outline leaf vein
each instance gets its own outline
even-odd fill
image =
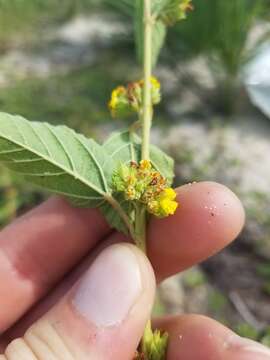
[[[30,121],[26,123],[28,124],[28,125],[32,131],[41,143],[45,149],[47,153],[48,156],[52,156],[52,155],[47,145],[43,140],[37,131],[34,127],[32,123]]]
[[[103,196],[106,194],[105,192],[101,190],[95,185],[91,182],[82,178],[80,175],[72,173],[72,171],[65,166],[61,164],[58,164],[57,162],[43,154],[41,154],[37,151],[34,152],[32,149],[30,149],[28,145],[24,144],[26,150],[30,151],[28,152],[33,152],[42,159],[43,159],[54,165],[59,168],[64,170],[67,173],[74,178],[78,179],[81,183],[91,188],[95,191]],[[8,137],[5,137],[0,135],[0,137],[1,137],[7,140],[12,143],[16,144],[17,146],[21,146],[23,145],[17,142],[18,141],[13,140]]]
[[[25,151],[26,150],[21,148],[17,148],[15,149],[8,150],[2,151],[1,150],[0,155],[5,155],[11,153],[13,153]]]
[[[22,172],[20,173],[24,175],[24,176],[39,177],[48,177],[53,176],[51,177],[55,176],[68,175],[64,172],[60,172],[50,173],[46,172],[42,173],[28,173]]]
[[[90,150],[81,140],[77,134],[76,134],[75,138],[79,143],[87,152],[93,160],[95,163],[101,176],[104,187],[106,192],[108,192],[108,188],[107,183],[105,176],[105,175],[102,168],[94,155]]]
[[[17,159],[7,160],[0,160],[4,163],[24,163],[35,162],[44,161],[44,159],[40,158],[37,158],[33,159],[23,159],[15,160]]]
[[[28,145],[28,144],[24,135],[21,131],[19,127],[18,128],[16,121],[15,122],[15,118],[12,117],[12,119],[11,117],[14,126],[17,131],[17,132],[21,138],[23,143],[26,145]],[[21,120],[25,123],[26,121],[23,119]]]
[[[53,128],[46,123],[43,124],[46,126],[46,127],[54,137],[63,150],[65,154],[66,155],[70,165],[72,171],[77,174],[73,160],[69,153],[66,149],[63,143],[60,139],[58,135],[55,132]]]

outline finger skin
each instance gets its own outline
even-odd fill
[[[177,212],[174,216],[161,220],[152,219],[149,225],[148,242],[148,254],[155,270],[159,282],[167,276],[172,275],[220,250],[235,238],[242,228],[244,221],[244,211],[238,199],[230,190],[223,186],[212,182],[204,182],[195,184],[183,186],[177,189],[178,195],[178,199],[180,204]],[[72,279],[67,278],[63,284],[46,300],[31,313],[20,323],[10,331],[8,337],[18,336],[27,324],[49,308],[61,296],[71,287],[74,281],[74,275]],[[122,235],[114,233],[107,239],[106,243],[100,243],[101,247],[107,246],[107,243],[113,243],[128,240]],[[88,228],[85,228],[81,235],[84,239],[88,233]],[[70,231],[69,225],[74,223],[70,218],[70,222],[66,224],[67,232]],[[210,215],[213,210],[209,208],[214,208],[215,216]],[[81,221],[89,221],[88,216]],[[73,211],[79,211],[79,209],[73,209]],[[208,222],[211,216],[211,223]]]
[[[149,225],[148,234],[148,255],[157,274],[159,281],[163,279],[187,268],[205,259],[219,251],[235,239],[241,231],[244,224],[245,216],[243,208],[239,200],[234,193],[224,186],[220,184],[212,182],[201,182],[183,186],[177,189],[178,194],[177,198],[179,206],[174,216],[171,216],[164,219],[152,219]]]
[[[187,360],[263,360],[270,360],[270,350],[255,342],[239,337],[229,329],[217,322],[204,316],[196,315],[183,315],[185,316],[171,317],[160,319],[155,321],[155,326],[161,328],[169,333],[169,344],[167,356],[167,360],[178,360],[182,359]]]
[[[0,234],[0,334],[19,318],[70,269],[103,237],[111,231],[97,210],[87,209],[75,209],[59,198],[52,198],[5,228]]]
[[[53,359],[52,354],[59,360],[85,360],[90,358],[94,360],[121,360],[132,359],[147,321],[150,316],[155,294],[155,277],[151,266],[144,254],[133,245],[127,244],[118,244],[106,248],[97,258],[83,277],[62,300],[57,303],[52,309],[26,331],[23,339],[39,359]],[[5,354],[12,354],[18,345],[18,340],[12,342],[7,348]]]

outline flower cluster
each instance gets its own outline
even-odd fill
[[[144,82],[145,81],[141,80],[136,82],[130,83],[125,87],[123,86],[119,86],[115,89],[112,92],[111,98],[108,105],[112,116],[115,117],[125,117],[130,115],[133,113],[139,113],[142,108],[143,98],[143,90]],[[152,104],[155,105],[159,103],[161,99],[160,87],[160,83],[155,77],[151,77],[151,86]]]
[[[186,15],[188,11],[193,9],[192,0],[171,0],[164,9],[161,15],[161,19],[165,24],[166,25],[171,26],[175,24],[177,22],[181,20],[186,19],[187,15]]]
[[[177,208],[178,204],[175,200],[176,194],[172,188],[168,187],[166,179],[157,171],[152,166],[150,161],[146,160],[142,160],[140,163],[132,162],[128,165],[121,164],[116,172],[114,173],[112,181],[115,192],[123,193],[125,200],[138,202],[145,205],[149,213],[161,218],[174,214]]]

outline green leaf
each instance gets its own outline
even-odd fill
[[[82,135],[78,134],[65,126],[52,126],[46,123],[31,122],[19,116],[14,116],[0,112],[0,159],[6,167],[23,175],[25,179],[37,185],[47,189],[55,193],[66,196],[75,204],[79,206],[95,207],[101,205],[104,201],[104,195],[110,191],[107,179],[111,177],[113,164],[102,147],[94,141],[86,138]]]
[[[134,14],[135,34],[135,38],[137,54],[138,59],[141,64],[143,63],[144,51],[144,7],[143,0],[136,0],[136,5]],[[166,34],[166,27],[161,20],[156,20],[154,25],[152,29],[152,65],[155,66],[157,62],[159,55],[165,40]],[[158,8],[160,5],[158,0],[152,5]]]
[[[153,165],[156,169],[158,171],[167,179],[169,185],[173,184],[174,174],[174,161],[171,157],[166,154],[156,146],[151,144],[150,149],[150,158]]]
[[[154,0],[152,6],[152,11],[155,16],[158,16],[163,10],[170,2],[172,0]]]
[[[108,154],[113,158],[117,165],[120,163],[127,163],[133,160],[134,161],[139,162],[141,158],[141,139],[137,134],[132,134],[128,131],[124,131],[122,132],[117,132],[113,133],[103,145]],[[151,144],[150,149],[150,157],[152,164],[155,168],[158,171],[167,179],[169,184],[172,184],[174,176],[174,160],[157,147]]]
[[[129,235],[129,230],[119,214],[109,203],[105,202],[100,207],[100,209],[105,218],[110,225],[117,230],[124,233],[124,234]],[[114,195],[114,197],[118,202],[123,210],[127,215],[127,216],[132,223],[132,206],[131,202],[125,201],[124,201],[119,197],[121,196]]]

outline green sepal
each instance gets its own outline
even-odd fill
[[[154,330],[152,330],[150,321],[149,321],[145,329],[145,331],[143,337],[141,341],[141,352],[146,360],[165,360],[167,351],[168,343],[169,336],[167,332],[163,332],[163,333],[159,330],[152,331]]]

